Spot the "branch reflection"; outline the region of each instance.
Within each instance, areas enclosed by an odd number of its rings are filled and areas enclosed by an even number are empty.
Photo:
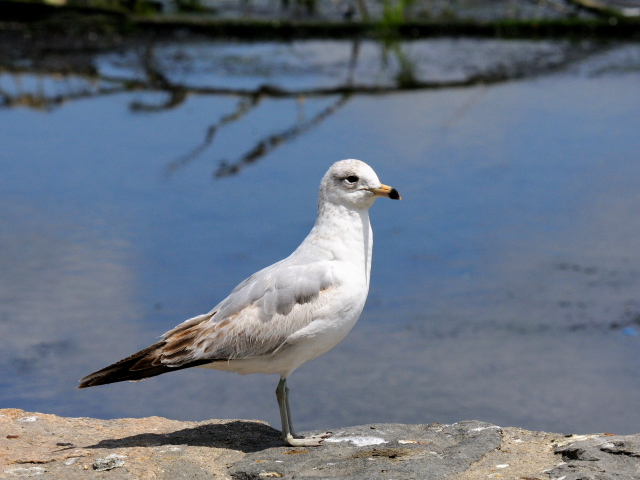
[[[265,99],[297,101],[299,113],[293,124],[264,135],[236,158],[220,160],[213,173],[214,179],[233,175],[316,127],[338,111],[356,95],[384,95],[405,91],[451,89],[495,84],[542,75],[557,71],[611,47],[603,44],[538,43],[501,45],[496,41],[484,48],[494,56],[483,64],[474,57],[458,59],[457,64],[444,65],[439,74],[428,74],[434,63],[429,57],[432,48],[425,40],[421,45],[428,54],[417,54],[413,43],[388,40],[375,44],[354,40],[340,42],[346,57],[331,53],[335,41],[325,47],[310,43],[317,57],[327,56],[328,60],[315,60],[303,52],[282,61],[282,53],[272,44],[266,44],[275,52],[274,58],[252,54],[252,44],[243,51],[220,54],[228,45],[221,43],[202,44],[149,42],[113,50],[94,52],[50,52],[45,49],[0,57],[0,108],[24,107],[48,112],[70,102],[131,92],[165,93],[166,99],[158,103],[139,99],[129,102],[131,111],[147,115],[183,107],[189,96],[234,97],[238,99],[233,109],[208,126],[200,143],[167,164],[166,171],[167,178],[186,167],[213,147],[214,141],[225,127],[240,122],[263,104]],[[325,98],[331,102],[308,119],[301,113],[305,100]],[[254,82],[252,86],[237,86],[238,69]],[[379,58],[374,62],[370,56],[362,60],[363,48],[370,53],[373,47],[378,48]],[[209,81],[194,83],[194,74],[212,76]],[[265,83],[266,78],[281,76],[280,84]],[[297,81],[300,76],[308,79],[310,71],[314,80],[310,82]],[[435,48],[442,48],[443,40],[434,39]],[[500,56],[500,48],[506,48],[511,56]],[[532,51],[521,58],[517,49]],[[449,74],[452,65],[460,71],[456,75]]]

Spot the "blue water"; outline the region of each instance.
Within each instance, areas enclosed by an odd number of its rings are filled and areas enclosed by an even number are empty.
[[[17,106],[0,111],[0,406],[65,415],[111,417],[160,415],[178,419],[258,418],[279,427],[274,377],[233,375],[194,369],[139,382],[76,390],[77,379],[153,343],[160,334],[189,317],[208,311],[249,274],[290,254],[314,223],[318,182],[332,161],[358,157],[373,166],[382,181],[401,191],[403,202],[377,201],[371,213],[375,237],[371,293],[360,322],[342,345],[291,375],[293,417],[300,429],[332,428],[368,422],[449,423],[472,418],[500,424],[568,433],[640,431],[640,162],[640,45],[593,46],[575,57],[575,47],[564,43],[479,41],[439,39],[403,45],[420,79],[453,81],[501,62],[511,66],[547,58],[559,68],[492,85],[352,96],[324,120],[231,176],[216,177],[223,159],[232,164],[261,139],[300,124],[341,99],[337,96],[262,99],[245,116],[218,129],[212,143],[190,161],[182,160],[205,139],[207,128],[238,107],[238,96],[194,93],[174,108],[160,111],[137,111],[132,104],[161,105],[168,95],[153,90],[91,95],[44,110]],[[194,87],[254,88],[262,83],[290,89],[309,89],[347,83],[350,42],[300,42],[292,44],[226,44],[201,42],[159,46],[154,53],[170,79]],[[119,85],[122,79],[144,78],[134,51],[98,55],[93,60],[102,78],[1,74],[0,89],[12,95],[90,92]],[[364,42],[353,77],[355,84],[392,85],[397,61],[391,54],[385,63],[379,45]]]

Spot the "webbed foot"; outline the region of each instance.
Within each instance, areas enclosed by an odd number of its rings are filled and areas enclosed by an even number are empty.
[[[303,446],[320,446],[324,440],[330,436],[331,432],[327,432],[318,435],[314,435],[307,437],[303,437],[301,436],[295,437],[291,435],[287,435],[285,439],[285,443],[290,446],[298,447]]]

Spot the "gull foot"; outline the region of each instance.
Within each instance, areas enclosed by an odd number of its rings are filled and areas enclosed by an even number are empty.
[[[323,434],[318,435],[314,435],[307,437],[295,437],[291,435],[287,435],[285,439],[285,443],[290,446],[300,447],[301,446],[320,446],[324,440],[329,437],[331,432],[326,432]]]

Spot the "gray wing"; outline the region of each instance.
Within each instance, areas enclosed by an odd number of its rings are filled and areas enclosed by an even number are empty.
[[[166,333],[156,349],[137,363],[136,369],[161,365],[176,367],[192,362],[206,359],[215,360],[224,360],[256,357],[272,353],[283,345],[287,338],[313,321],[313,312],[317,306],[325,303],[323,297],[327,296],[335,285],[330,265],[327,261],[306,263],[294,262],[291,257],[256,273],[237,286],[230,295],[210,312],[190,319]]]

